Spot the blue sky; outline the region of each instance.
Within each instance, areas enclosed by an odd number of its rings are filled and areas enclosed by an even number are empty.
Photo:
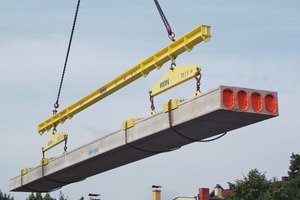
[[[207,144],[197,143],[189,145],[176,151],[155,156],[98,175],[62,188],[62,192],[72,199],[77,199],[90,193],[102,193],[102,199],[124,199],[141,200],[151,199],[151,186],[154,184],[163,185],[162,194],[163,199],[171,199],[181,195],[192,196],[197,194],[198,188],[203,187],[212,188],[218,183],[227,188],[227,182],[233,182],[251,169],[257,168],[262,172],[266,172],[267,178],[286,176],[291,153],[300,153],[299,144],[300,137],[299,133],[300,63],[300,2],[291,0],[241,1],[234,0],[209,2],[196,0],[160,0],[161,5],[175,33],[179,37],[201,24],[211,25],[212,39],[207,43],[199,44],[189,53],[183,54],[177,58],[177,65],[201,64],[203,74],[201,88],[204,92],[220,85],[228,85],[269,90],[278,92],[280,116],[276,118],[245,127],[231,132],[221,139]],[[37,125],[48,118],[51,114],[56,97],[76,4],[75,1],[44,1],[29,0],[25,2],[11,0],[0,2],[0,97],[1,138],[1,170],[0,189],[4,192],[8,192],[9,179],[19,175],[21,168],[39,165],[41,157],[41,147],[49,135],[38,136]],[[60,103],[62,109],[88,94],[170,43],[153,1],[111,1],[105,2],[90,0],[81,2],[78,19]],[[79,114],[59,128],[69,133],[69,151],[120,128],[120,122],[132,117],[146,117],[150,110],[148,92],[151,87],[169,68],[168,63],[160,70],[155,71]],[[194,81],[183,85],[156,98],[157,107],[171,98],[187,98],[194,93]],[[10,193],[17,199],[26,199],[29,193]],[[60,156],[63,147],[58,146],[49,156]],[[50,195],[57,196],[58,191]]]

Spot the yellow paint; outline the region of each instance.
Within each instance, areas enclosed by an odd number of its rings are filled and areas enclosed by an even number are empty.
[[[41,160],[41,165],[44,166],[48,164],[50,160],[54,159],[54,157],[50,158],[45,158]]]
[[[49,137],[47,141],[43,147],[42,146],[42,151],[44,152],[52,148],[57,145],[66,140],[68,135],[67,134],[67,133],[60,132],[56,132],[52,134],[51,137]]]
[[[28,173],[32,168],[25,168],[21,170],[21,174],[22,176]]]
[[[155,96],[160,94],[182,83],[195,77],[196,72],[200,70],[200,66],[196,65],[192,65],[194,66],[178,66],[171,69],[152,87],[151,91],[150,91],[152,96]]]
[[[139,120],[143,118],[132,118],[127,120],[123,122],[122,123],[122,129],[124,130],[130,128],[134,126],[135,122],[139,121]]]
[[[182,53],[186,51],[190,51],[193,47],[203,41],[208,42],[211,36],[210,33],[210,26],[205,25],[201,25],[196,28],[182,37],[178,39],[153,55],[142,61],[135,66],[119,76],[98,89],[74,103],[65,109],[59,112],[43,122],[38,125],[38,132],[40,135],[61,123],[64,123],[66,120],[71,118],[78,113],[83,110],[113,93],[134,81],[143,76],[147,76],[150,72],[157,68],[158,69],[165,63],[173,59]]]
[[[170,106],[171,110],[173,110],[177,108],[178,108],[179,103],[183,102],[185,100],[183,99],[180,100],[174,99],[171,100],[171,104]],[[168,112],[169,110],[169,102],[165,103],[163,105],[163,110],[164,112]]]

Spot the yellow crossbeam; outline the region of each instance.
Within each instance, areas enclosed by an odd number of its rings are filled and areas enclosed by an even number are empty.
[[[200,72],[200,66],[196,65],[192,65],[194,66],[177,66],[172,69],[171,69],[154,85],[150,91],[150,92],[152,96],[156,96],[178,85],[191,79],[195,77],[195,75],[199,70]]]
[[[201,25],[185,35],[164,48],[148,58],[142,61],[138,64],[121,75],[106,84],[88,95],[80,100],[74,103],[65,109],[43,122],[38,125],[38,132],[41,136],[45,131],[49,131],[53,127],[55,127],[59,124],[65,122],[65,120],[72,118],[76,114],[97,102],[134,81],[143,76],[147,75],[156,68],[158,69],[165,63],[177,56],[186,51],[190,51],[193,47],[203,41],[208,42],[211,36],[210,33],[210,26],[205,25]]]
[[[67,133],[61,132],[56,132],[52,134],[50,138],[48,138],[47,142],[45,144],[42,148],[42,152],[48,151],[50,149],[66,140],[68,136]]]

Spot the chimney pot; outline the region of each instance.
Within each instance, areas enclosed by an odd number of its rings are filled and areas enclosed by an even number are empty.
[[[200,187],[198,196],[199,200],[209,200],[209,189],[207,188],[201,188]]]
[[[216,184],[215,189],[214,187],[214,192],[215,196],[220,197],[222,197],[222,192],[223,188],[219,185],[221,184]]]

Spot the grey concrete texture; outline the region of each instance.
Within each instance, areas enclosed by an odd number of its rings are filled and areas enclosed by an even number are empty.
[[[46,166],[38,166],[30,170],[27,174],[18,176],[10,180],[10,191],[31,192],[48,192],[69,184],[83,180],[89,177],[160,153],[169,151],[191,143],[197,141],[212,137],[255,123],[278,116],[278,101],[276,92],[244,88],[228,86],[220,86],[193,98],[180,103],[177,109],[172,110],[171,115],[167,112],[161,112],[138,121],[130,128],[126,131],[122,130],[118,130],[108,135],[51,160]],[[169,120],[170,116],[174,129],[170,128]]]

